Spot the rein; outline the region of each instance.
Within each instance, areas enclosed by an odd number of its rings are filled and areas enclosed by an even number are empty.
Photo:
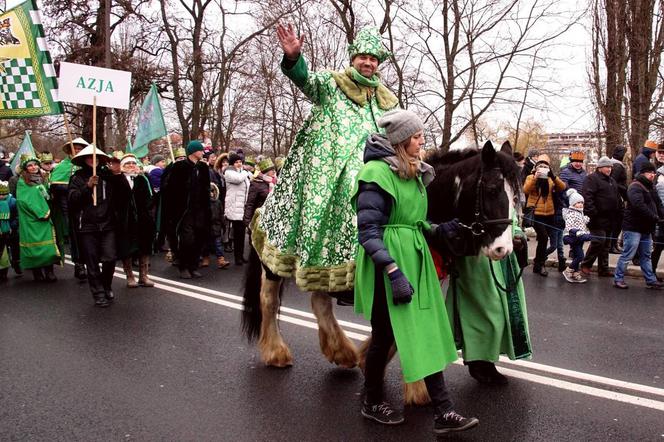
[[[509,225],[514,221],[510,218],[489,219],[488,220],[484,214],[483,205],[484,200],[483,183],[483,176],[484,166],[481,164],[480,171],[480,175],[476,189],[475,206],[474,218],[473,222],[469,225],[459,222],[460,226],[470,231],[475,238],[486,233],[486,226],[495,225]]]

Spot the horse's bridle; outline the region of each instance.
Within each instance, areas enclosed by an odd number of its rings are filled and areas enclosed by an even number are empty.
[[[483,174],[484,168],[482,164],[480,168],[480,174],[476,190],[474,220],[469,226],[460,222],[459,223],[460,226],[470,231],[475,238],[486,233],[486,226],[495,225],[507,225],[512,224],[513,220],[510,218],[486,219],[483,209],[483,201],[484,197],[483,186]]]

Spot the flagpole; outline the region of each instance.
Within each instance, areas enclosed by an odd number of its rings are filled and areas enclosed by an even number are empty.
[[[97,149],[96,142],[96,120],[97,122],[96,113],[96,96],[93,96],[93,129],[92,133],[93,143],[93,165],[92,163],[93,172],[92,177],[96,176],[96,169],[97,165],[96,150]],[[97,187],[96,184],[93,188],[93,206],[97,206]]]
[[[63,116],[66,130],[70,146],[70,150],[72,157],[75,153],[74,150],[73,139],[72,137],[70,128],[66,114],[66,107],[64,103],[62,103],[63,109]]]
[[[174,153],[172,148],[171,139],[170,141],[170,136],[167,132],[166,139],[167,137],[167,142],[170,154],[171,160],[173,162],[175,161],[174,157]]]

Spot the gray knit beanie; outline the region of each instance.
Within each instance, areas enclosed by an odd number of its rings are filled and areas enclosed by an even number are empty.
[[[163,155],[157,154],[155,155],[154,155],[151,161],[151,164],[155,165],[161,161],[165,161],[165,157]]]
[[[607,167],[611,167],[614,165],[613,164],[610,159],[606,156],[603,156],[598,160],[596,168]]]
[[[387,138],[392,145],[396,145],[407,140],[416,133],[424,130],[424,126],[417,114],[409,110],[399,109],[386,112],[377,122],[378,126],[385,129]]]

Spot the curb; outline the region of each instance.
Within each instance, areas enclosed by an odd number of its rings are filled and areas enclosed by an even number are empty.
[[[625,272],[625,276],[634,277],[643,277],[640,267],[629,264]],[[545,267],[549,267],[558,268],[558,263],[557,259],[546,258]],[[656,270],[655,272],[657,277],[664,278],[664,270]],[[597,273],[597,264],[595,263],[591,270],[593,273]],[[610,263],[608,267],[611,271],[615,271],[615,265]],[[529,257],[529,265],[531,265],[534,259],[534,255]],[[566,258],[566,262],[569,264],[571,260]]]

